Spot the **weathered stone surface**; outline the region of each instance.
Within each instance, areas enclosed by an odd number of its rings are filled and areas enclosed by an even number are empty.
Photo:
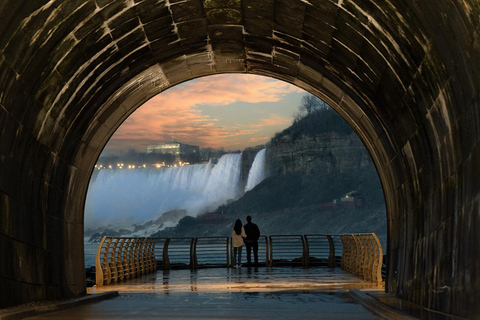
[[[320,134],[313,137],[304,135],[292,140],[292,135],[288,135],[272,140],[267,153],[269,168],[275,168],[275,172],[270,172],[273,174],[283,174],[299,172],[308,173],[315,172],[319,170],[323,171],[327,173],[334,172],[343,172],[348,169],[354,168],[359,169],[371,164],[369,156],[361,142],[355,134],[340,134],[336,132]]]
[[[354,127],[374,160],[384,187],[388,213],[388,291],[402,298],[435,310],[471,318],[480,316],[480,252],[480,217],[480,5],[474,0],[433,1],[373,0],[332,1],[328,0],[231,0],[227,1],[207,0],[168,1],[146,0],[92,0],[52,1],[4,0],[0,6],[0,225],[0,245],[3,263],[0,269],[0,307],[36,300],[64,298],[84,294],[82,235],[83,208],[89,177],[95,161],[109,137],[128,115],[146,100],[171,86],[198,76],[227,72],[244,72],[275,77],[297,85],[325,99]],[[37,269],[12,274],[9,268],[20,259],[37,265]]]

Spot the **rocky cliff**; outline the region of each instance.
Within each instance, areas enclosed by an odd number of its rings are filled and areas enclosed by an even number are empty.
[[[373,166],[370,157],[362,143],[356,134],[352,132],[348,133],[341,133],[333,131],[314,135],[302,135],[295,137],[290,134],[282,135],[273,139],[267,149],[267,166],[270,175],[274,175],[292,173],[299,173],[308,174],[320,171],[328,173],[337,172],[341,173],[353,169],[360,170],[368,166]]]

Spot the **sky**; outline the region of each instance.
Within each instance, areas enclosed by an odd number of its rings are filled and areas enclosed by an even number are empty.
[[[164,143],[173,140],[206,148],[218,148],[222,147],[226,150],[241,150],[248,147],[267,143],[274,134],[283,130],[292,124],[293,115],[297,112],[301,99],[307,93],[297,87],[281,81],[266,77],[244,74],[224,74],[200,78],[177,85],[152,98],[134,112],[117,130],[105,147],[103,155],[123,153],[133,149],[139,152],[145,152],[148,145]]]

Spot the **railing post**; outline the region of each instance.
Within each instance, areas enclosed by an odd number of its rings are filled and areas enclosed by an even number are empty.
[[[121,238],[121,240],[118,247],[117,260],[117,269],[118,279],[119,281],[123,281],[124,279],[124,269],[123,252],[124,244],[126,240],[125,238]]]
[[[363,267],[364,261],[363,247],[361,239],[361,236],[357,235],[352,235],[355,241],[356,252],[355,257],[355,273],[363,277]]]
[[[110,261],[109,261],[111,272],[111,282],[116,283],[118,279],[117,259],[116,260],[117,254],[117,246],[120,239],[118,238],[114,238],[115,240],[112,247],[111,248]]]
[[[329,252],[328,263],[328,267],[333,268],[335,267],[335,247],[332,236],[330,235],[326,235],[329,245]]]
[[[129,260],[128,258],[129,268],[129,278],[133,278],[135,275],[135,268],[134,255],[136,242],[135,238],[130,238],[129,246],[128,250],[128,254]]]
[[[301,238],[303,247],[302,262],[302,266],[304,267],[308,267],[310,264],[309,247],[308,238],[306,235],[302,235],[300,236]]]
[[[103,259],[104,272],[105,280],[105,284],[110,284],[111,282],[111,275],[110,262],[109,255],[110,251],[110,247],[112,240],[112,238],[111,237],[107,237],[106,245],[104,250]]]
[[[139,257],[140,271],[140,275],[142,275],[146,274],[145,261],[146,252],[146,248],[147,238],[144,238],[141,240],[139,252],[140,253]]]
[[[230,243],[230,238],[228,237],[226,237],[226,256],[227,264],[227,268],[231,267],[230,252],[229,253]]]
[[[141,240],[140,238],[136,238],[135,240],[134,251],[134,258],[135,272],[134,274],[136,278],[140,273],[140,265],[139,261],[140,251],[140,244],[141,244],[140,240]]]
[[[374,265],[375,259],[374,255],[375,251],[374,245],[373,238],[371,234],[367,234],[369,235],[365,235],[366,247],[367,249],[365,261],[365,266],[364,273],[365,277],[369,280],[374,281],[373,272]]]
[[[270,254],[269,265],[272,266],[273,266],[273,244],[272,237],[270,236],[268,237],[269,241]]]
[[[149,261],[149,272],[155,272],[156,270],[156,261],[154,251],[156,245],[157,239],[158,238],[151,238],[150,240],[150,244],[148,257]]]
[[[151,240],[150,238],[146,238],[145,243],[143,260],[144,262],[144,272],[145,274],[149,274],[151,270],[150,265],[150,256]]]
[[[190,265],[191,269],[196,269],[197,267],[196,247],[196,245],[198,240],[197,238],[193,238],[191,239],[190,248]]]
[[[382,282],[382,276],[381,272],[383,260],[383,252],[380,241],[379,240],[375,233],[372,233],[374,244],[375,251],[374,252],[374,258],[373,273],[372,275],[373,281],[378,282],[376,283]]]
[[[340,239],[342,243],[342,250],[341,265],[341,269],[346,270],[346,260],[348,249],[347,242],[345,237],[347,237],[344,235],[340,235]]]
[[[356,274],[358,274],[358,254],[359,250],[356,238],[353,234],[351,235],[350,235],[352,243],[352,272]]]
[[[101,261],[102,249],[103,244],[106,240],[106,236],[104,236],[100,242],[100,243],[97,250],[96,256],[96,260],[95,264],[96,268],[96,285],[99,286],[103,286],[104,282],[104,276],[103,269]]]
[[[163,248],[163,260],[162,264],[163,266],[163,270],[170,270],[170,265],[168,251],[169,244],[171,240],[171,238],[167,238],[165,241]]]
[[[270,266],[269,265],[269,252],[270,248],[268,240],[268,237],[266,236],[264,236],[266,248],[266,260],[265,258],[266,267]]]
[[[156,237],[154,243],[152,247],[152,253],[151,251],[153,263],[152,269],[153,267],[152,271],[155,272],[157,271],[157,263],[156,259],[155,252],[156,245],[158,241],[158,237],[157,239]]]

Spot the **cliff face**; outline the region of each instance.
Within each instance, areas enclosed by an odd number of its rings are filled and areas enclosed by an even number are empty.
[[[289,135],[284,135],[274,138],[267,148],[267,167],[270,175],[284,175],[290,173],[298,173],[307,174],[319,172],[329,173],[336,172],[344,172],[351,169],[361,169],[372,165],[370,157],[362,143],[355,133],[345,134],[333,132],[312,135],[303,135],[296,137]]]

